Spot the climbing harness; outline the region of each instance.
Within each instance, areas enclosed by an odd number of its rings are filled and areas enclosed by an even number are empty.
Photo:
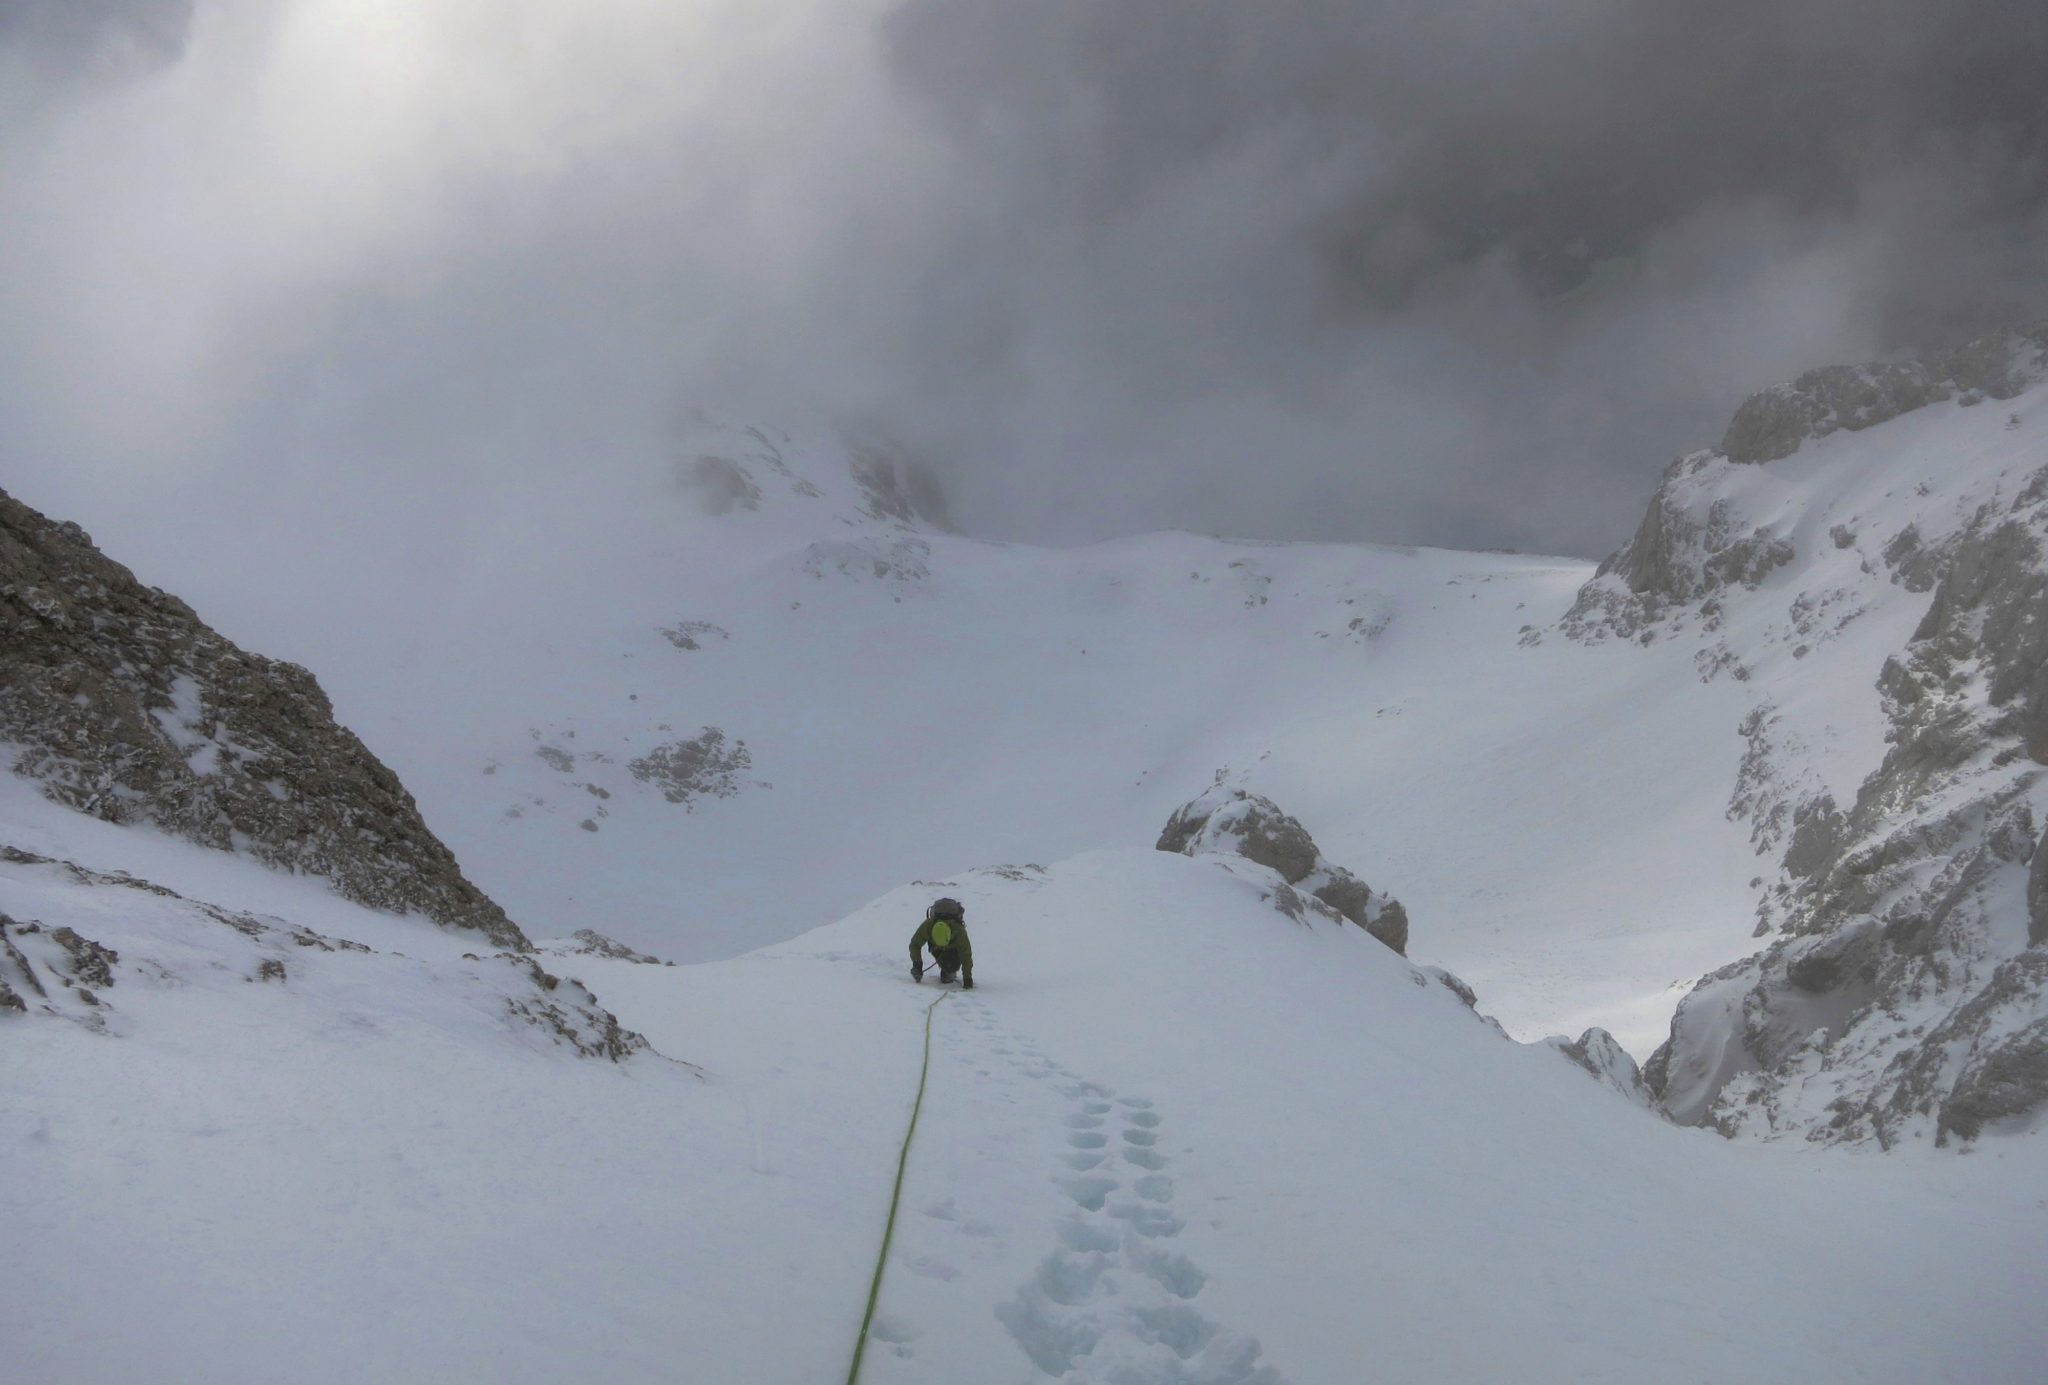
[[[897,1218],[910,1148],[916,1131],[925,1094],[930,1060],[933,1012],[952,992],[942,992],[927,1008],[925,1018],[923,1055],[916,1097],[901,1148],[885,1230],[847,1380],[847,1385],[856,1385],[874,1317]]]

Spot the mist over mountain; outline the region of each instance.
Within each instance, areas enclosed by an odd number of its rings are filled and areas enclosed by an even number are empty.
[[[194,0],[13,0],[0,14],[0,50],[13,78],[31,66],[52,80],[117,80],[137,76],[156,64],[175,60],[183,50],[194,12]]]
[[[852,1350],[861,1380],[1263,1385],[1351,1380],[1493,1381],[2029,1379],[2048,1342],[2033,1303],[2048,1098],[2048,326],[1918,359],[1816,368],[1750,397],[1721,438],[1667,467],[1631,539],[1602,562],[1367,544],[1256,543],[1166,532],[1064,550],[959,535],[929,474],[899,445],[697,412],[679,426],[674,465],[592,548],[532,495],[500,497],[531,538],[522,568],[466,572],[320,634],[322,677],[239,647],[64,521],[0,500],[0,1159],[2,1297],[33,1324],[9,1364],[31,1381],[486,1381],[830,1378]],[[906,969],[905,937],[941,894],[973,921],[973,989]]]
[[[1377,5],[857,3],[569,10],[464,0],[395,14],[327,0],[120,4],[10,6],[0,36],[10,89],[0,105],[0,214],[11,231],[0,283],[0,443],[17,493],[83,523],[233,621],[162,520],[251,566],[288,541],[304,601],[343,584],[366,596],[396,567],[421,575],[516,562],[525,539],[502,501],[539,492],[632,494],[667,463],[689,405],[885,430],[933,466],[970,532],[1064,543],[1173,526],[1270,538],[1368,539],[1599,555],[1613,546],[1668,457],[1709,441],[1747,393],[1818,363],[1945,347],[2041,311],[2044,17],[2028,4],[1581,5],[1541,14],[1464,0],[1420,14]]]
[[[10,1381],[813,1381],[1021,1381],[1192,1384],[2032,1381],[2048,1346],[2038,1302],[2048,1138],[2048,7],[2019,0],[1577,0],[1541,8],[1489,0],[801,0],[569,5],[540,0],[0,0],[0,1299],[26,1327],[0,1347]],[[959,990],[908,941],[942,895],[975,937]]]

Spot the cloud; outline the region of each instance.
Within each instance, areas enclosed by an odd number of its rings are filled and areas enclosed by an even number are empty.
[[[1141,508],[1250,517],[1258,529],[1599,549],[1624,522],[1610,477],[1647,477],[1672,451],[1709,441],[1740,394],[1804,365],[1945,339],[2043,309],[2043,198],[2048,116],[2037,75],[2048,56],[2048,10],[2011,2],[1747,0],[1720,6],[1588,0],[1543,7],[1475,0],[1412,8],[1342,0],[909,1],[888,22],[895,72],[954,143],[976,200],[1005,228],[1006,323],[977,383],[1087,437],[1109,434],[1140,463]],[[980,226],[959,237],[958,275],[997,278]],[[1177,457],[1194,483],[1177,494],[1170,476]]]
[[[44,74],[0,112],[0,468],[26,499],[81,518],[188,588],[215,564],[288,564],[318,591],[496,567],[533,533],[533,506],[579,509],[590,524],[666,467],[670,420],[689,401],[762,416],[824,413],[892,432],[934,462],[969,530],[1065,541],[1169,524],[1270,537],[1366,538],[1600,553],[1622,538],[1669,455],[1711,441],[1744,392],[1813,364],[1946,339],[2042,310],[2048,10],[1992,0],[1571,1],[1546,8],[1479,0],[1412,8],[1332,0],[805,0],[565,6],[546,0],[51,0],[0,8],[0,70]]]
[[[778,353],[749,320],[789,310],[816,274],[821,231],[843,238],[861,197],[848,166],[880,123],[864,118],[827,137],[828,117],[861,105],[859,72],[839,78],[831,7],[799,1],[784,10],[792,31],[749,18],[747,5],[578,7],[458,0],[423,7],[390,0],[219,0],[202,8],[181,61],[113,91],[74,99],[0,134],[0,213],[12,231],[0,278],[0,386],[13,404],[8,451],[62,489],[70,468],[187,478],[220,469],[268,484],[293,467],[398,475],[425,492],[494,472],[507,480],[576,466],[655,434],[698,364]],[[517,441],[539,434],[561,450],[552,459]]]
[[[175,59],[184,46],[192,16],[192,0],[8,0],[0,9],[0,48],[20,63],[32,63],[52,75],[97,78],[112,77]]]
[[[1949,140],[1999,141],[2016,160],[2048,153],[2048,105],[2039,98],[2038,60],[2048,48],[2048,13],[2016,0],[1744,0],[1708,7],[1677,0],[1577,0],[1541,8],[1490,0],[1402,8],[1360,0],[1279,0],[1253,7],[1226,0],[1058,0],[1022,8],[995,0],[911,0],[889,21],[898,70],[962,140],[999,166],[1003,183],[1023,178],[1036,205],[1067,204],[1078,219],[1096,222],[1142,202],[1160,183],[1287,128],[1307,158],[1350,166],[1346,205],[1320,229],[1331,272],[1369,307],[1400,301],[1433,272],[1504,246],[1534,288],[1553,293],[1583,282],[1592,263],[1636,252],[1655,231],[1719,201],[1769,199],[1794,212],[1852,214],[1870,176],[1909,162],[1955,158]]]

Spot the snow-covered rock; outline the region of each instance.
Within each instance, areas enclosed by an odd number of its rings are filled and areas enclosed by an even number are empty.
[[[1614,1039],[1606,1030],[1595,1027],[1587,1029],[1576,1041],[1557,1035],[1546,1039],[1543,1043],[1634,1104],[1660,1115],[1664,1114],[1656,1098],[1645,1084],[1638,1064]]]
[[[1819,368],[1753,395],[1737,410],[1718,448],[1720,454],[1737,463],[1764,463],[1793,455],[1804,443],[1840,430],[1864,430],[1928,405],[1956,398],[1965,406],[2013,398],[2048,375],[2048,322],[2024,331],[1991,333],[1948,353],[1905,361]]]
[[[592,956],[644,965],[674,966],[674,963],[634,949],[593,929],[578,929],[569,939],[540,940],[535,943],[536,950],[545,954],[567,957]]]
[[[1722,450],[1684,458],[1667,473],[1634,540],[1600,568],[1562,624],[1575,639],[1689,646],[1703,680],[1728,675],[1753,693],[1740,730],[1746,749],[1729,808],[1776,867],[1758,881],[1761,952],[1710,971],[1678,1006],[1669,1040],[1645,1066],[1645,1080],[1673,1116],[1737,1134],[1796,1135],[1820,1141],[1966,1137],[2048,1099],[2036,1066],[2048,1013],[2024,950],[2039,940],[2041,822],[2048,790],[2048,440],[2040,429],[2048,328],[1985,339],[1939,362],[1815,372],[1746,404]],[[1990,397],[2017,406],[1996,412],[1977,406]]]
[[[148,823],[206,846],[247,853],[273,866],[326,877],[346,897],[376,908],[417,912],[448,927],[475,930],[497,947],[524,949],[527,941],[502,909],[466,878],[449,849],[427,828],[405,786],[350,731],[336,723],[327,697],[308,670],[243,651],[208,627],[182,600],[138,582],[128,570],[100,553],[78,525],[53,521],[0,492],[0,752],[13,772],[36,780],[51,799],[108,821]]]
[[[1276,908],[1296,918],[1307,908],[1317,906],[1366,930],[1399,954],[1405,955],[1409,929],[1406,911],[1393,896],[1373,890],[1352,872],[1327,860],[1302,824],[1265,797],[1219,783],[1174,811],[1156,844],[1156,849],[1190,856],[1215,855],[1242,857],[1276,872],[1283,884],[1275,892]]]
[[[271,915],[197,899],[135,874],[49,857],[0,842],[0,1013],[14,1011],[17,1023],[43,1018],[69,1020],[97,1033],[152,1043],[155,1024],[207,1016],[232,1033],[235,1009],[249,1003],[251,984],[282,986],[300,1025],[344,1024],[451,1026],[482,1039],[559,1046],[578,1056],[621,1062],[648,1048],[645,1038],[625,1028],[581,982],[548,973],[527,953],[442,955],[431,961]],[[358,910],[354,921],[384,942],[392,927]]]

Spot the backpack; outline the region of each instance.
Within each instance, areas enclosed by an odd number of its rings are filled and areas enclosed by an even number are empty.
[[[948,949],[955,945],[960,930],[953,925],[964,924],[964,909],[960,902],[951,898],[941,898],[932,905],[928,914],[931,924],[929,935],[929,945],[935,949]]]

